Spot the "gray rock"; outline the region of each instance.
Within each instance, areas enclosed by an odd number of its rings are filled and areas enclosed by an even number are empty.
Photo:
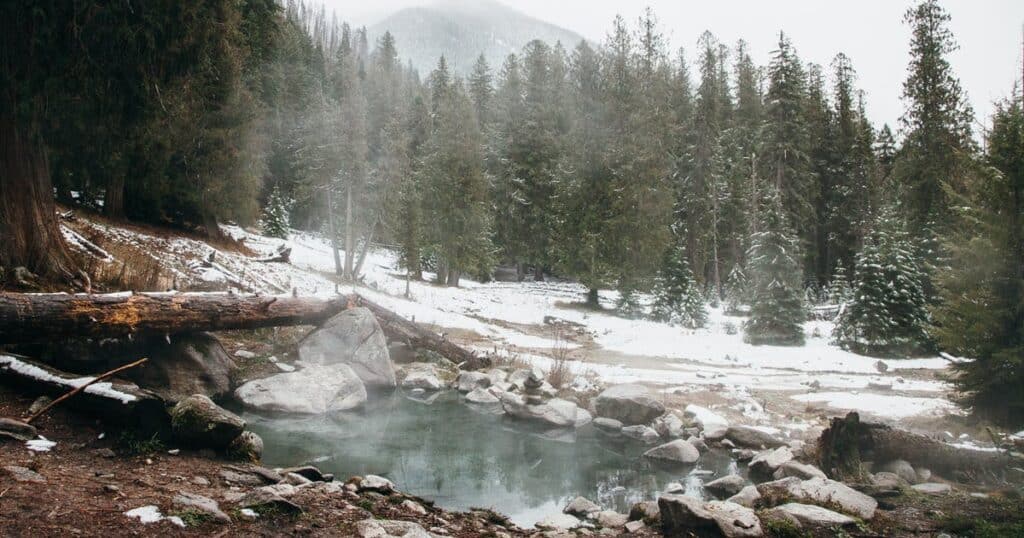
[[[414,369],[408,373],[402,382],[401,387],[407,389],[421,389],[429,391],[436,391],[442,388],[443,384],[437,376],[432,370],[422,369]]]
[[[623,428],[623,423],[617,420],[605,417],[598,417],[594,419],[594,425],[599,429],[605,432],[619,434]]]
[[[259,512],[272,510],[287,514],[300,514],[304,512],[301,507],[277,494],[263,488],[259,488],[244,494],[238,501],[239,508],[249,508]]]
[[[910,484],[915,484],[919,481],[914,467],[907,461],[898,459],[887,462],[884,464],[877,467],[876,472],[887,472],[895,474]]]
[[[695,498],[683,495],[664,495],[658,501],[660,509],[662,528],[667,536],[684,536],[690,533],[701,535],[718,533],[727,538],[752,537],[760,537],[764,535],[760,522],[753,510],[733,503],[721,501],[702,502]]]
[[[654,429],[663,437],[671,439],[684,437],[685,433],[685,425],[681,419],[673,413],[669,412],[655,420],[653,424]]]
[[[359,491],[374,491],[382,493],[390,493],[395,491],[395,486],[389,479],[375,475],[367,475],[359,482]]]
[[[685,487],[679,482],[669,482],[665,488],[665,492],[671,494],[680,494],[685,492]]]
[[[50,397],[43,395],[35,399],[28,410],[28,416],[34,415],[42,410],[53,401]],[[7,421],[11,419],[0,418],[0,432],[4,431],[3,428],[3,421]]]
[[[686,464],[691,464],[697,461],[700,455],[697,449],[691,444],[684,440],[678,439],[653,448],[645,452],[643,456],[650,459]]]
[[[392,388],[396,386],[394,366],[389,354],[386,339],[380,326],[370,310],[362,307],[347,309],[333,317],[303,340],[299,348],[299,356],[302,362],[308,365],[333,366],[343,364],[349,366],[366,386],[378,388]]]
[[[793,460],[784,463],[777,468],[773,475],[773,479],[779,479],[787,477],[796,477],[802,479],[819,478],[823,479],[827,478],[824,472],[812,465],[803,463]]]
[[[261,458],[264,447],[263,439],[255,433],[250,431],[244,431],[229,444],[227,451],[230,456],[237,459],[247,461],[258,462]]]
[[[595,503],[579,495],[564,507],[563,512],[577,517],[582,518],[593,512],[597,512],[601,510],[601,507]]]
[[[302,466],[280,469],[280,474],[286,475],[289,474],[295,474],[301,476],[310,481],[315,482],[322,482],[327,480],[327,478],[320,469],[311,465]]]
[[[799,522],[802,528],[830,528],[856,524],[858,522],[854,518],[818,506],[812,505],[793,503],[789,503],[770,509],[765,512],[772,513],[782,513],[787,515]]]
[[[660,439],[660,435],[653,428],[643,425],[624,426],[621,430],[622,435],[638,440],[648,444],[654,444]]]
[[[863,493],[859,492],[840,482],[828,479],[814,478],[802,481],[795,476],[757,485],[758,492],[764,497],[771,499],[791,500],[797,502],[837,507],[846,513],[851,514],[866,520],[873,518],[878,503],[875,499]]]
[[[752,448],[777,448],[785,445],[786,443],[775,436],[752,427],[746,426],[730,426],[726,432],[725,437],[740,446]]]
[[[507,383],[508,373],[503,370],[499,368],[493,368],[486,371],[486,375],[491,379],[491,386],[496,385],[500,383]]]
[[[431,538],[431,536],[423,527],[418,524],[413,522],[392,520],[366,519],[356,522],[356,532],[360,538]]]
[[[690,437],[685,440],[695,447],[702,455],[710,449],[707,445],[704,440],[698,437]]]
[[[746,485],[747,481],[742,477],[738,475],[727,475],[705,484],[704,489],[716,497],[721,499],[731,497],[738,494]]]
[[[199,511],[208,515],[218,522],[223,523],[231,523],[230,517],[221,510],[217,502],[207,497],[189,492],[180,492],[174,496],[172,501],[174,505]]]
[[[576,415],[575,428],[580,428],[594,421],[590,412],[582,408],[577,407]]]
[[[787,445],[771,450],[767,450],[760,452],[753,457],[748,465],[752,472],[761,476],[770,476],[782,465],[793,460],[793,454]]]
[[[416,362],[418,358],[415,350],[410,346],[404,342],[393,342],[388,345],[388,354],[394,364],[404,364]]]
[[[619,528],[624,526],[629,520],[627,515],[616,512],[612,510],[604,510],[595,514],[590,518],[598,523],[601,527],[608,528]]]
[[[634,504],[631,508],[629,516],[629,520],[638,520],[653,524],[660,521],[660,509],[657,501],[643,501]]]
[[[288,472],[290,473],[284,473],[284,477],[285,483],[289,484],[296,487],[308,485],[314,483],[310,479],[298,474]]]
[[[932,473],[928,468],[919,467],[915,469],[917,477],[918,483],[924,482],[928,482],[932,477]]]
[[[506,380],[509,383],[520,389],[524,388],[524,383],[527,378],[531,376],[531,369],[518,369],[509,374]]]
[[[262,379],[247,382],[235,391],[235,396],[246,405],[264,411],[307,414],[321,414],[331,412],[352,410],[361,406],[368,400],[365,386],[353,369],[346,364],[335,364],[328,366],[307,366],[298,371],[279,374]]]
[[[11,465],[7,465],[2,468],[17,482],[37,483],[43,483],[47,482],[46,478],[40,474],[30,469],[21,466]]]
[[[178,402],[170,412],[172,431],[175,437],[183,442],[196,446],[220,449],[227,448],[244,430],[246,423],[238,416],[218,406],[207,397],[202,395],[192,395]]]
[[[503,393],[500,400],[503,408],[508,415],[515,418],[534,421],[561,428],[575,427],[579,408],[575,403],[560,399],[553,398],[545,403],[537,405],[526,404],[524,397],[511,393]]]
[[[13,419],[0,417],[0,438],[9,438],[17,441],[26,442],[36,438],[37,434],[37,429],[33,426],[27,423]]]
[[[482,372],[472,371],[462,371],[457,378],[457,388],[460,392],[467,393],[477,388],[488,388],[491,384],[491,378]]]
[[[639,520],[637,521],[631,521],[627,522],[624,526],[624,530],[628,533],[635,534],[643,530],[646,526],[644,522]]]
[[[665,410],[664,406],[645,386],[632,384],[610,386],[597,396],[594,401],[597,416],[611,418],[621,421],[624,425],[646,424],[663,414]]]
[[[410,499],[405,499],[399,506],[409,512],[419,515],[426,515],[427,511],[422,505]]]
[[[755,504],[761,497],[757,487],[753,485],[749,485],[742,488],[738,493],[727,499],[726,501],[750,508],[753,508]]]
[[[140,355],[150,359],[144,367],[128,369],[124,375],[140,387],[154,392],[170,402],[176,402],[198,393],[213,398],[219,398],[232,392],[231,377],[237,369],[237,365],[214,335],[204,333],[173,335],[169,340],[162,338],[145,341],[145,354]]]
[[[951,487],[949,484],[939,483],[924,483],[911,486],[914,491],[930,495],[943,495],[947,494],[951,491]]]
[[[572,515],[564,513],[558,513],[549,515],[535,524],[536,528],[543,530],[554,530],[558,531],[571,530],[579,527],[582,523],[579,519]]]
[[[501,400],[488,389],[478,387],[467,393],[465,397],[466,401],[471,403],[488,405],[489,404],[499,404]]]
[[[889,472],[880,472],[872,474],[872,485],[881,490],[897,490],[908,485],[906,481],[897,474]]]

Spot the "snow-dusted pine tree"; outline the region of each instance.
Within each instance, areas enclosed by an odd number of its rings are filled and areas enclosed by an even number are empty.
[[[655,299],[652,309],[652,317],[657,320],[692,328],[703,327],[707,318],[707,313],[689,264],[687,255],[682,247],[673,245],[666,250],[654,289]]]
[[[842,304],[849,301],[851,292],[850,283],[843,265],[839,264],[837,266],[828,288],[828,301],[837,305]]]
[[[727,278],[725,286],[725,306],[727,314],[734,315],[742,313],[743,305],[749,304],[749,298],[750,282],[743,268],[740,264],[734,265]]]
[[[759,229],[753,236],[749,255],[753,284],[751,316],[745,325],[745,342],[757,345],[804,345],[805,337],[802,324],[806,319],[800,275],[799,249],[795,235],[790,229],[778,190],[771,187],[766,194],[760,217]]]
[[[630,319],[636,319],[642,317],[643,313],[643,308],[639,301],[635,288],[627,284],[626,285],[620,284],[619,293],[619,297],[616,303],[616,308],[620,316]]]
[[[289,218],[290,204],[288,199],[280,190],[276,185],[272,190],[268,198],[261,223],[264,234],[270,237],[275,237],[287,240],[289,232]]]
[[[859,353],[880,356],[904,356],[919,353],[929,344],[925,330],[928,322],[927,304],[923,287],[924,273],[913,244],[902,223],[895,216],[893,210],[885,210],[880,216],[857,258],[851,300],[837,322],[835,337],[837,343],[844,348]]]

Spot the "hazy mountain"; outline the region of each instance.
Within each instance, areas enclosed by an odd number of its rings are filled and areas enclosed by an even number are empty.
[[[508,53],[519,52],[531,39],[540,39],[552,44],[560,41],[568,51],[584,38],[574,32],[529,16],[493,0],[441,0],[426,6],[401,9],[368,28],[369,38],[374,40],[388,30],[396,37],[399,54],[410,61],[424,75],[435,67],[442,53],[455,70],[463,74],[468,73],[479,54],[483,52],[496,74]]]

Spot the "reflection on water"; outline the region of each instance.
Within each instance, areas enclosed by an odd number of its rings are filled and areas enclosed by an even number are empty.
[[[549,514],[560,511],[574,496],[582,495],[606,507],[625,513],[634,502],[654,498],[672,481],[683,484],[688,494],[703,495],[703,483],[738,470],[726,452],[705,453],[695,466],[656,466],[640,457],[646,447],[632,441],[610,439],[589,426],[575,432],[535,430],[525,424],[463,405],[458,394],[448,391],[426,402],[409,399],[399,394],[373,399],[361,413],[311,417],[270,417],[241,412],[252,430],[261,435],[265,443],[264,462],[272,467],[312,463],[342,479],[352,475],[377,474],[393,480],[403,491],[434,500],[439,506],[450,509],[489,507],[507,515],[520,526],[529,526]]]

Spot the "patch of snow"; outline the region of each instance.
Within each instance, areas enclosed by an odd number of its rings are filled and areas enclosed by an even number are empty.
[[[94,380],[94,377],[87,377],[68,379],[54,375],[39,367],[23,362],[10,355],[0,355],[0,367],[6,367],[22,375],[43,381],[63,385],[72,389],[80,387]],[[84,392],[117,400],[123,403],[129,403],[136,400],[135,396],[114,389],[112,382],[99,382],[85,387]]]
[[[146,524],[156,523],[165,520],[171,521],[174,524],[182,528],[186,526],[182,519],[177,516],[164,516],[160,511],[158,507],[154,505],[147,505],[141,507],[129,510],[123,513],[126,516],[139,519],[141,523]]]
[[[48,452],[58,444],[54,441],[51,441],[40,435],[38,439],[30,440],[26,442],[26,446],[30,451],[37,452]]]
[[[936,415],[957,412],[956,406],[947,400],[940,398],[924,398],[864,393],[857,394],[844,392],[824,392],[817,393],[794,395],[790,397],[796,401],[822,403],[831,408],[842,410],[854,410],[886,418],[898,419],[916,415]]]

